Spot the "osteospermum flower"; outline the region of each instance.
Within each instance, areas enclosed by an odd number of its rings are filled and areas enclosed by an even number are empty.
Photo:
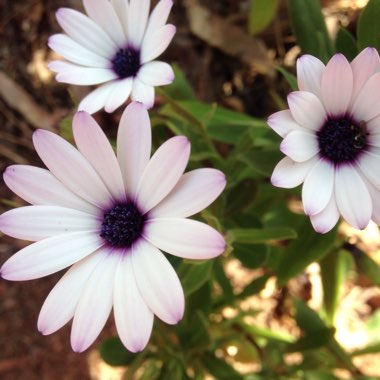
[[[380,58],[375,48],[366,48],[350,64],[342,54],[335,54],[326,66],[316,58],[309,55],[302,56],[297,63],[297,72],[299,91],[292,92],[288,97],[289,109],[276,113],[269,117],[268,123],[283,139],[280,149],[286,156],[276,167],[272,176],[272,184],[280,187],[291,188],[303,183],[302,197],[305,213],[309,216],[316,231],[324,233],[332,229],[341,215],[346,221],[356,228],[364,229],[372,218],[376,223],[380,224],[380,72]]]
[[[206,224],[186,218],[208,206],[222,191],[226,183],[224,174],[214,169],[197,169],[183,174],[189,158],[190,146],[188,139],[182,136],[173,137],[163,144],[150,159],[151,132],[148,114],[144,106],[133,102],[123,113],[117,137],[117,158],[101,129],[90,115],[79,111],[73,119],[73,133],[78,150],[56,134],[43,130],[36,131],[32,137],[38,154],[49,170],[31,166],[15,165],[7,168],[4,179],[9,188],[32,205],[11,210],[0,215],[0,230],[10,236],[35,242],[13,255],[1,268],[1,276],[8,280],[29,280],[42,277],[71,266],[50,293],[42,307],[38,320],[38,329],[44,335],[53,333],[72,319],[71,342],[73,350],[80,352],[89,347],[101,331],[113,307],[117,331],[124,345],[133,352],[143,350],[151,334],[154,314],[167,324],[175,324],[182,318],[184,311],[184,294],[176,273],[160,249],[176,256],[192,259],[210,259],[224,252],[225,242],[221,234]]]
[[[49,47],[64,57],[66,61],[54,61],[49,64],[49,68],[57,74],[56,79],[61,82],[79,85],[92,85],[103,84],[84,98],[79,105],[78,109],[93,113],[104,107],[105,111],[112,112],[126,101],[131,96],[132,100],[143,102],[149,109],[154,103],[154,86],[166,85],[172,82],[174,78],[174,72],[168,63],[154,60],[167,48],[175,33],[175,26],[166,23],[172,4],[172,0],[160,0],[149,17],[150,0],[83,0],[83,4],[88,17],[80,12],[67,8],[58,9],[56,16],[58,22],[66,34],[56,34],[49,38]]]

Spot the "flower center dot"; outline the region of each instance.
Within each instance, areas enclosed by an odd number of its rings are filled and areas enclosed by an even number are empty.
[[[317,133],[318,141],[321,155],[336,164],[355,161],[359,155],[367,146],[367,138],[368,134],[366,130],[366,125],[364,121],[358,123],[353,121],[349,118],[334,119],[330,118]]]
[[[103,238],[113,247],[130,247],[134,241],[136,241],[141,235],[144,224],[145,218],[133,203],[128,203],[126,204],[120,204],[115,206],[106,212],[105,212],[100,235]]]
[[[140,51],[132,47],[127,47],[125,48],[119,49],[111,61],[113,70],[117,74],[120,79],[123,79],[136,76],[139,70],[141,65],[140,58]]]

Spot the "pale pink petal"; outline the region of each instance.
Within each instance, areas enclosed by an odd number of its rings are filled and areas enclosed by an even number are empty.
[[[367,81],[374,73],[380,69],[380,60],[379,55],[376,49],[371,47],[368,47],[361,52],[351,63],[354,81],[353,86],[353,90],[352,101],[353,101],[363,86]]]
[[[148,163],[143,173],[138,186],[137,197],[137,202],[143,212],[147,212],[155,206],[172,190],[179,180],[184,171],[190,156],[190,142],[185,136],[177,136],[168,140],[159,147]]]
[[[321,102],[317,96],[312,93],[303,91],[298,91],[288,94],[288,102],[291,113],[297,124],[301,125],[300,126],[314,131],[320,129],[324,124],[327,118],[325,110]]]
[[[59,271],[82,259],[95,251],[99,248],[104,245],[103,239],[95,233],[87,232],[75,232],[77,233],[64,234],[41,240],[22,249],[15,254],[4,263],[0,271],[1,277],[8,280],[17,281],[29,280],[46,276]]]
[[[117,267],[120,262],[120,256],[114,252],[104,253],[104,258],[96,265],[86,283],[76,308],[73,320],[71,334],[71,343],[72,349],[76,352],[82,352],[90,346],[99,335],[107,320],[112,308],[113,300],[113,284]]]
[[[321,89],[322,99],[328,115],[335,117],[345,115],[351,100],[353,88],[353,75],[351,67],[344,55],[340,54],[335,54],[327,64],[322,76],[321,85]]]
[[[173,82],[174,78],[174,74],[173,70],[169,64],[164,62],[158,61],[153,61],[145,64],[141,67],[138,73],[137,77],[144,83],[149,86],[160,86],[169,84]]]
[[[319,213],[311,216],[310,217],[311,222],[316,232],[324,234],[328,232],[335,226],[338,221],[340,216],[339,211],[337,207],[334,194],[333,193],[329,202],[325,208]]]
[[[226,183],[226,178],[223,173],[214,169],[205,168],[194,170],[184,174],[180,179],[171,192],[156,206],[148,213],[151,218],[170,216],[171,217],[179,217],[184,218],[195,214],[201,211],[207,207],[218,197],[225,187]]]
[[[110,65],[109,60],[96,53],[92,51],[87,49],[76,42],[71,38],[64,34],[55,34],[49,38],[48,45],[50,48],[59,54],[64,58],[74,63],[85,66],[101,68],[108,68]]]
[[[379,116],[380,112],[380,92],[378,91],[380,87],[380,73],[376,73],[366,82],[360,91],[352,107],[351,113],[355,116],[355,120],[362,121],[368,121],[374,117]]]
[[[128,33],[127,28],[128,23],[127,18],[128,10],[129,6],[129,2],[125,0],[111,0],[111,4],[112,4],[123,28],[125,36],[127,37]]]
[[[181,284],[176,273],[167,259],[158,249],[147,242],[143,239],[141,239],[132,246],[132,260],[135,277],[140,294],[153,313],[163,321],[169,324],[176,324],[182,319],[184,312],[184,295]]]
[[[143,82],[137,77],[135,77],[133,81],[133,86],[131,96],[132,100],[138,102],[143,103],[148,109],[153,107],[155,101],[154,88],[153,86],[148,85]]]
[[[113,198],[121,202],[126,200],[123,180],[118,162],[112,147],[104,133],[96,121],[86,112],[77,112],[73,119],[73,132],[76,145],[79,150],[97,172],[99,176],[103,181]]]
[[[372,212],[372,202],[368,190],[360,176],[354,167],[351,165],[345,164],[347,165],[337,166],[335,173],[335,197],[337,204],[339,210],[344,219],[354,227],[358,229],[364,229],[368,224],[371,218]]]
[[[152,331],[154,315],[143,299],[137,286],[133,268],[132,257],[131,252],[126,252],[123,257],[117,270],[115,278],[113,302],[114,304],[114,315],[116,327],[120,338],[126,348],[133,352],[139,352],[144,349],[148,342]]]
[[[180,218],[159,218],[148,220],[144,226],[143,235],[151,244],[166,252],[179,257],[190,259],[209,259],[218,256],[224,252],[226,245],[224,238],[218,231],[206,224],[195,220]]]
[[[83,4],[86,12],[90,18],[98,24],[111,38],[117,46],[123,46],[126,42],[126,38],[122,26],[114,8],[108,0],[83,0]]]
[[[356,163],[364,175],[376,188],[380,189],[380,156],[367,152],[366,151],[356,162]]]
[[[93,216],[84,212],[58,206],[48,206],[42,205],[40,206],[30,206],[15,208],[0,215],[0,230],[5,234],[19,239],[31,241],[36,241],[61,234],[83,231],[100,231],[101,221]]]
[[[135,47],[139,47],[141,45],[145,31],[148,19],[150,6],[150,0],[130,0],[129,4],[128,15],[128,22],[127,26],[128,30],[128,39],[131,44]]]
[[[101,27],[88,17],[81,13],[75,10],[67,8],[61,8],[56,12],[57,21],[67,34],[74,40],[88,49],[108,59],[114,55],[118,48],[118,47]]]
[[[103,248],[90,255],[73,265],[53,288],[46,299],[39,314],[37,326],[39,331],[44,335],[48,335],[53,333],[62,327],[73,318],[75,310],[84,288],[87,281],[96,265],[104,256]]]
[[[296,130],[291,132],[285,137],[280,146],[280,150],[294,161],[299,162],[303,162],[308,160],[317,155],[319,151],[319,147],[317,138],[314,134],[304,131],[300,131]]]
[[[88,67],[80,66],[63,61],[53,61],[48,64],[49,69],[55,72],[57,72],[56,79],[59,82],[74,84],[79,85],[94,85],[106,82],[117,78],[117,74],[108,68],[104,68]]]
[[[104,84],[93,91],[83,98],[80,103],[78,107],[78,111],[85,111],[92,114],[98,111],[105,106],[105,104],[109,96],[112,92],[117,83],[114,81],[108,83]]]
[[[114,85],[111,91],[106,100],[104,108],[106,112],[111,113],[115,111],[119,107],[126,102],[131,93],[134,80],[133,78],[120,79],[122,80],[115,81]]]
[[[294,130],[304,130],[294,119],[289,109],[285,110],[279,111],[273,114],[268,118],[267,123],[277,134],[284,138],[287,134]]]
[[[305,212],[308,215],[314,215],[320,213],[327,205],[330,200],[333,193],[334,179],[334,165],[330,162],[321,158],[314,166],[310,172],[306,177],[302,190],[302,200]]]
[[[156,32],[145,36],[143,43],[141,47],[141,59],[142,63],[146,63],[153,60],[163,53],[166,49],[174,36],[176,29],[174,25],[168,24],[159,29],[155,31]]]
[[[312,92],[319,98],[321,98],[321,82],[322,74],[326,66],[317,58],[313,56],[307,54],[301,56],[297,61],[297,78],[298,86],[299,90],[304,91]]]
[[[380,133],[376,133],[377,134],[371,133],[367,137],[367,141],[369,145],[372,145],[376,147],[380,147]],[[379,125],[380,119],[380,118],[378,118],[377,123],[377,128],[379,128],[380,124]],[[367,123],[367,130],[369,129]],[[378,131],[380,132],[380,130]]]
[[[90,202],[100,207],[109,207],[113,201],[112,197],[94,169],[86,159],[81,154],[81,153],[65,140],[54,133],[44,130],[37,130],[33,135],[33,140],[36,151],[49,170],[65,185],[73,192]]]
[[[32,204],[41,205],[53,205],[66,207],[81,210],[95,215],[99,214],[99,209],[78,196],[65,187],[55,176],[46,169],[25,165],[13,165],[8,167],[4,173],[4,180],[8,187],[21,198]]]
[[[148,21],[147,27],[145,33],[145,37],[155,33],[159,29],[164,26],[168,18],[171,9],[173,5],[173,0],[162,0],[157,3],[156,7],[152,11]]]
[[[279,162],[275,168],[271,177],[271,182],[273,186],[284,188],[293,188],[303,183],[307,175],[316,163],[317,161],[317,156],[307,161],[301,163],[295,162],[288,157],[285,157]]]
[[[379,225],[380,223],[380,191],[379,189],[374,187],[363,175],[362,178],[368,190],[372,200],[373,209],[372,214],[372,219],[375,223]]]
[[[123,177],[126,191],[129,197],[134,198],[137,190],[139,181],[144,170],[149,161],[151,150],[151,128],[149,116],[145,106],[141,103],[133,102],[127,107],[123,113],[119,124],[119,128],[117,138],[117,156]]]

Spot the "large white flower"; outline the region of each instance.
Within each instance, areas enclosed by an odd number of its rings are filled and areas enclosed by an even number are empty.
[[[172,82],[174,78],[174,72],[168,63],[154,60],[167,48],[175,33],[176,28],[172,25],[166,23],[172,4],[172,0],[160,0],[149,17],[150,0],[82,0],[88,17],[78,11],[66,8],[59,9],[56,15],[58,22],[66,34],[56,34],[49,38],[49,46],[67,61],[53,61],[48,65],[51,70],[58,73],[56,79],[61,82],[79,85],[92,85],[103,84],[84,98],[79,105],[78,109],[93,113],[104,107],[105,111],[112,112],[126,101],[131,96],[132,100],[143,102],[149,109],[154,103],[154,86],[166,85]]]
[[[372,218],[376,223],[380,223],[380,63],[378,52],[373,48],[366,48],[350,64],[342,54],[335,54],[326,66],[316,58],[309,55],[302,56],[297,63],[297,73],[299,90],[288,95],[289,109],[274,114],[267,119],[269,126],[282,137],[281,150],[286,156],[276,167],[272,176],[272,184],[279,187],[290,188],[303,184],[302,197],[305,213],[309,216],[316,231],[323,233],[327,232],[333,228],[341,215],[346,221],[356,228],[364,229]]]
[[[143,349],[150,338],[154,314],[168,324],[175,324],[182,318],[184,311],[184,294],[176,273],[160,249],[176,256],[192,259],[206,259],[216,257],[224,251],[225,241],[221,234],[206,224],[186,218],[204,209],[216,199],[226,185],[225,176],[218,170],[205,168],[183,173],[189,159],[190,145],[187,137],[179,136],[167,140],[150,159],[151,143],[150,121],[145,107],[139,103],[131,103],[123,113],[117,137],[117,157],[102,130],[88,113],[78,111],[73,120],[74,137],[78,150],[56,134],[43,130],[37,130],[32,137],[38,154],[49,170],[31,166],[15,165],[7,168],[4,179],[9,188],[32,205],[14,209],[0,215],[0,230],[10,236],[35,242],[13,255],[1,268],[1,277],[10,280],[29,280],[42,277],[71,266],[46,299],[39,316],[38,327],[42,334],[52,334],[73,318],[71,343],[74,350],[80,352],[89,347],[101,331],[113,306],[116,325],[120,338],[128,349],[135,352]]]

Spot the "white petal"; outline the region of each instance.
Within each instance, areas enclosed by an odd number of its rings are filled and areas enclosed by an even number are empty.
[[[317,139],[314,134],[302,131],[292,131],[286,136],[280,146],[281,151],[288,156],[293,160],[297,162],[303,162],[308,160],[317,155],[319,151],[319,147]]]
[[[146,63],[153,60],[163,53],[166,49],[174,36],[176,29],[174,25],[168,24],[155,31],[155,33],[147,34],[144,39],[143,43],[141,47],[141,59],[142,63]]]
[[[80,66],[66,62],[62,61],[51,61],[48,66],[51,71],[57,72],[56,79],[59,82],[74,84],[79,85],[94,85],[106,82],[117,79],[117,74],[108,68],[102,68],[86,67]]]
[[[380,87],[380,73],[376,73],[365,83],[358,95],[352,107],[351,113],[355,116],[355,120],[362,121],[368,121],[373,118],[380,114],[380,93],[378,90]]]
[[[224,252],[226,245],[224,238],[218,231],[204,223],[199,222],[195,220],[179,218],[158,218],[149,220],[145,223],[143,234],[145,239],[160,249],[166,252],[179,257],[191,259],[209,259],[218,256]]]
[[[327,64],[322,76],[321,85],[322,100],[329,116],[343,116],[347,110],[352,96],[353,84],[353,75],[351,67],[344,55],[338,53],[333,56]]]
[[[44,335],[48,335],[55,332],[66,324],[74,315],[75,310],[86,283],[97,263],[104,257],[104,251],[100,249],[72,266],[50,292],[43,305],[38,318],[38,330]]]
[[[42,205],[40,206],[29,206],[16,208],[4,213],[0,215],[0,229],[3,233],[16,238],[31,241],[36,241],[61,234],[83,231],[98,231],[101,225],[101,221],[91,215],[84,212],[58,206],[48,206]]]
[[[197,169],[184,174],[170,193],[156,206],[148,214],[152,218],[168,216],[173,217],[180,217],[184,218],[195,214],[201,211],[213,202],[220,194],[223,190],[226,184],[226,178],[224,174],[218,170],[205,168],[203,169]]]
[[[15,254],[4,263],[0,271],[1,275],[4,279],[18,281],[28,280],[43,277],[61,270],[84,258],[105,244],[103,239],[95,233],[85,232],[77,232],[75,233],[65,234],[56,236],[36,242],[22,249]]]
[[[128,7],[129,9],[129,2],[125,0],[111,0],[111,4],[112,4],[123,28],[126,38],[128,34],[127,29],[128,22],[127,21]]]
[[[104,133],[95,120],[87,112],[77,112],[73,119],[73,131],[75,142],[79,150],[97,172],[99,176],[107,187],[108,190],[115,200],[122,202],[126,200],[123,180],[118,162],[112,147]]]
[[[334,183],[334,167],[332,163],[321,158],[314,166],[310,172],[306,177],[302,190],[302,200],[305,212],[308,215],[314,215],[319,213],[324,209],[325,209],[332,196]]]
[[[51,173],[46,169],[25,165],[14,165],[7,167],[4,176],[4,180],[8,187],[21,198],[32,204],[41,205],[53,205],[66,207],[76,209],[97,215],[99,212],[98,208],[87,202],[69,190]]]
[[[190,156],[190,144],[188,139],[183,136],[177,136],[168,140],[160,146],[150,160],[143,173],[138,186],[137,197],[137,202],[142,211],[147,212],[155,206],[172,190],[179,180],[184,171]]]
[[[37,152],[41,159],[52,173],[73,192],[90,202],[100,207],[104,207],[109,208],[113,201],[112,197],[92,166],[74,147],[62,138],[49,131],[43,130],[37,130],[33,135],[33,142]]]
[[[319,99],[321,94],[321,82],[322,74],[326,66],[317,58],[307,54],[301,56],[297,61],[297,76],[298,86],[299,90],[304,91],[313,92]]]
[[[350,165],[337,166],[335,173],[335,197],[337,204],[339,210],[344,219],[354,227],[358,229],[364,229],[368,224],[371,218],[372,212],[372,202],[367,188],[354,167]]]
[[[116,83],[117,82],[113,81],[103,85],[91,92],[86,96],[82,99],[78,107],[78,111],[85,111],[92,114],[98,111],[105,106],[105,104],[110,94],[111,94]]]
[[[123,177],[126,191],[129,197],[134,199],[137,189],[139,181],[144,170],[149,161],[151,150],[151,128],[149,116],[145,106],[140,103],[134,102],[127,107],[123,113],[119,125],[117,140],[117,156]]]
[[[273,186],[284,188],[293,188],[303,183],[307,175],[310,171],[317,161],[317,158],[315,157],[307,161],[301,163],[295,162],[288,157],[285,157],[279,162],[275,168],[271,178],[271,182]]]
[[[50,37],[48,43],[49,47],[60,55],[67,60],[80,65],[92,67],[104,68],[108,68],[110,64],[109,60],[96,53],[92,51],[87,49],[76,42],[71,38],[64,34],[57,34]]]
[[[154,315],[143,299],[137,286],[135,276],[133,271],[132,256],[130,252],[126,252],[121,261],[115,276],[114,295],[114,317],[119,337],[127,349],[133,352],[138,352],[144,349],[148,342],[152,331]]]
[[[168,18],[171,9],[173,5],[173,0],[160,0],[157,4],[153,10],[149,18],[145,34],[145,36],[149,36],[154,33],[163,26],[164,26]]]
[[[129,4],[128,15],[128,25],[127,23],[128,31],[128,39],[131,44],[135,47],[140,47],[145,31],[147,23],[149,13],[150,5],[150,0],[130,0]]]
[[[67,34],[74,40],[88,49],[108,59],[113,56],[118,49],[118,47],[101,27],[88,17],[81,13],[75,10],[67,8],[61,8],[56,12],[57,21]]]
[[[374,133],[370,133],[368,137],[367,138],[367,143],[376,147],[380,147],[380,133]],[[380,116],[379,118],[375,118],[379,120],[377,120],[376,127],[380,126],[379,122],[380,120]],[[367,123],[367,130],[369,130],[368,125]],[[373,120],[372,118],[371,123],[374,119]],[[380,132],[380,130],[378,131]]]
[[[372,217],[373,221],[377,224],[380,224],[380,190],[376,188],[363,176],[362,177],[362,178],[368,190],[372,200],[373,209],[372,213]]]
[[[86,11],[90,18],[96,22],[104,31],[106,31],[111,38],[117,46],[123,46],[126,42],[125,35],[119,19],[111,3],[107,0],[83,0],[83,4]]]
[[[131,93],[134,80],[131,78],[125,78],[127,79],[122,79],[115,82],[110,93],[107,98],[105,104],[104,108],[106,112],[111,113],[115,111],[119,107],[126,102]]]
[[[116,271],[121,258],[116,252],[110,252],[96,265],[87,282],[80,298],[74,315],[71,333],[71,346],[75,352],[82,352],[90,346],[99,335],[107,320],[112,308],[113,300],[113,284]]]
[[[380,156],[366,152],[356,162],[360,169],[364,175],[376,188],[380,189]]]
[[[175,324],[182,319],[184,312],[184,294],[180,282],[176,273],[167,259],[158,249],[147,242],[142,238],[132,247],[132,258],[133,268],[137,285],[141,295],[154,314],[163,321],[169,324]]]
[[[135,77],[133,81],[133,86],[131,96],[132,100],[138,102],[143,103],[148,109],[153,107],[155,99],[154,91],[154,87],[148,85],[143,82],[137,77]]]
[[[367,81],[380,67],[380,60],[378,52],[375,48],[370,47],[363,50],[351,63],[351,69],[352,67],[354,81],[353,86],[353,94],[352,99],[354,100],[357,95],[360,91],[363,86]]]
[[[303,127],[314,131],[320,129],[324,124],[326,120],[326,113],[324,108],[321,102],[317,96],[309,92],[301,91],[296,91],[298,92],[293,92],[288,95],[288,102],[291,113],[297,124]]]
[[[268,118],[267,123],[276,133],[282,137],[284,137],[289,133],[294,130],[304,130],[294,119],[289,109],[277,112],[273,114]]]
[[[173,70],[170,65],[164,62],[158,61],[153,61],[145,64],[141,67],[138,73],[137,77],[144,83],[149,86],[160,86],[169,84],[173,82],[174,78],[174,74]]]
[[[325,208],[319,213],[311,216],[310,217],[311,222],[316,232],[324,234],[328,232],[335,226],[338,221],[340,216],[339,211],[336,204],[335,198],[335,194],[332,194],[331,198],[329,202]]]

